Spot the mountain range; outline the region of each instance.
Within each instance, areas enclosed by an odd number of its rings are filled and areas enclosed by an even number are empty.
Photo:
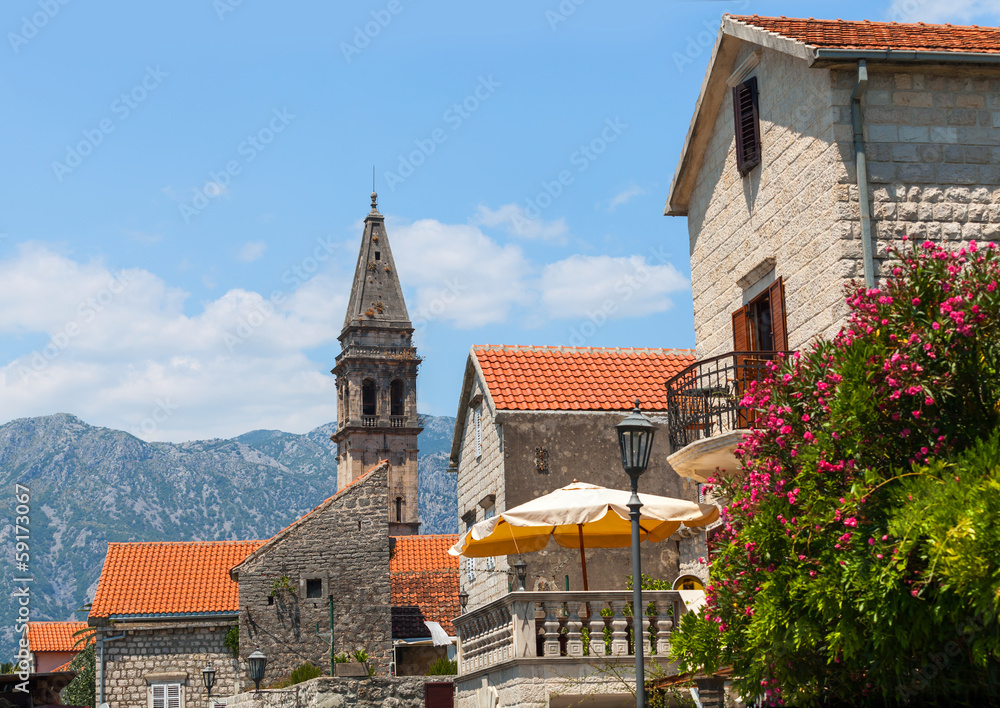
[[[336,445],[329,440],[336,423],[329,423],[302,435],[272,430],[255,430],[233,438],[174,443],[144,441],[124,431],[91,426],[71,414],[13,420],[0,427],[0,484],[9,491],[8,517],[0,530],[0,545],[9,561],[0,565],[5,588],[30,586],[32,620],[83,619],[73,613],[93,598],[109,541],[191,541],[267,539],[336,492]],[[422,416],[424,430],[419,439],[419,498],[421,533],[455,533],[458,528],[456,478],[446,471],[454,418]],[[0,657],[13,654],[15,599],[7,592],[0,605],[11,620],[0,627]],[[15,565],[16,535],[27,536],[29,559],[25,571]],[[29,488],[28,514],[17,508],[15,484]],[[16,516],[28,516],[28,526],[15,529]],[[34,578],[29,584],[13,580],[24,577]]]

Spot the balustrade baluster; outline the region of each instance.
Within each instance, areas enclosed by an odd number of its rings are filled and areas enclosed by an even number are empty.
[[[591,610],[591,614],[589,622],[590,639],[589,650],[590,656],[596,656],[601,657],[607,655],[608,651],[604,636],[605,618],[599,613],[603,607],[604,603],[599,603],[593,602],[590,604]]]
[[[670,635],[673,626],[672,615],[667,613],[668,608],[673,609],[673,602],[659,602],[660,609],[660,613],[657,619],[656,652],[658,656],[665,657],[669,656],[670,650]]]
[[[583,657],[582,624],[579,613],[580,602],[567,602],[568,616],[566,620],[567,634],[567,640],[566,647],[567,655],[571,657]]]
[[[545,627],[544,654],[545,657],[560,656],[559,632],[560,626],[560,617],[562,610],[562,602],[546,601],[543,604],[545,613],[544,629]]]
[[[624,614],[624,609],[627,603],[623,600],[613,600],[610,602],[613,612],[611,624],[612,630],[611,652],[612,656],[624,656],[629,655],[628,636],[628,622]]]

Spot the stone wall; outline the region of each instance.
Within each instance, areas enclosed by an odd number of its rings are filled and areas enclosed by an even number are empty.
[[[105,699],[112,708],[130,708],[146,706],[151,682],[181,683],[184,695],[184,705],[189,708],[207,705],[201,670],[210,664],[216,669],[216,681],[212,696],[227,696],[239,689],[240,665],[225,648],[223,642],[232,621],[218,621],[206,622],[192,621],[183,623],[118,623],[108,630],[102,630],[101,636],[116,636],[124,632],[125,638],[105,643],[105,662],[106,666]],[[97,696],[100,690],[100,663],[98,659]]]
[[[497,670],[469,678],[456,679],[456,708],[478,708],[482,706],[516,706],[520,708],[547,708],[551,705],[574,706],[597,705],[597,696],[603,696],[599,706],[635,706],[634,694],[629,691],[629,684],[634,685],[634,662],[609,660],[605,666],[593,665],[570,659],[560,662],[550,660],[519,660]],[[650,662],[647,661],[647,678],[650,674]]]
[[[387,491],[387,466],[382,465],[327,501],[270,540],[233,571],[239,584],[241,661],[259,647],[269,658],[268,670],[269,682],[278,680],[306,661],[325,669],[329,667],[329,640],[316,634],[317,622],[320,634],[329,632],[328,594],[334,596],[336,653],[365,649],[380,672],[387,671],[391,656],[390,542],[385,507]],[[320,598],[306,598],[306,585],[308,579],[321,581]],[[285,577],[292,591],[275,588]]]
[[[500,411],[499,418],[482,399],[482,456],[476,459],[472,412],[476,405],[469,407],[458,471],[459,515],[474,512],[476,522],[484,519],[484,511],[478,502],[494,494],[497,512],[511,508],[579,480],[613,488],[627,489],[629,483],[622,466],[614,427],[626,413]],[[697,534],[689,539],[642,545],[643,573],[672,582],[681,573],[705,574],[707,568],[697,560],[705,555],[704,534]],[[525,555],[529,589],[565,589],[567,577],[571,589],[583,589],[580,551],[551,545],[546,550]],[[468,608],[476,608],[509,592],[512,581],[506,572],[517,556],[496,557],[494,571],[487,570],[486,559],[475,559],[475,578],[471,580],[468,570],[471,559],[461,559],[461,585],[470,595]],[[677,475],[665,461],[669,453],[665,433],[657,440],[649,469],[640,482],[640,491],[696,501],[698,485]],[[589,586],[591,590],[624,588],[632,567],[630,548],[613,549],[590,549],[586,551]]]
[[[885,67],[871,62],[863,112],[874,232],[877,237],[876,257],[884,259],[888,244],[900,244],[903,235],[922,240],[943,241],[1000,240],[1000,69],[937,66]],[[834,71],[833,99],[847,167],[836,186],[838,219],[849,222],[838,230],[855,241],[860,238],[858,199],[854,169],[854,154],[850,147],[850,97],[856,81],[856,71]]]
[[[690,201],[688,219],[697,353],[701,359],[733,350],[732,312],[743,305],[755,284],[753,275],[764,276],[769,269],[761,265],[774,258],[774,276],[784,278],[790,348],[801,348],[812,336],[834,334],[845,311],[841,290],[843,282],[857,273],[856,254],[847,252],[834,224],[835,204],[832,185],[841,183],[846,174],[835,133],[831,100],[831,76],[828,70],[806,68],[805,62],[772,50],[762,49],[759,63],[748,75],[758,79],[762,160],[744,179],[736,168],[732,97],[726,88]],[[733,68],[741,64],[757,47],[746,45],[738,52]]]
[[[323,677],[308,681],[288,689],[243,693],[230,697],[227,701],[227,708],[386,708],[424,708],[424,685],[427,680],[423,677],[380,677],[368,679],[340,679]]]

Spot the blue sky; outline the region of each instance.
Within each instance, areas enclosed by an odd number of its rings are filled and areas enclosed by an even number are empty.
[[[224,437],[263,427],[303,432],[336,417],[331,374],[375,165],[376,187],[423,358],[418,399],[423,412],[453,415],[468,347],[477,343],[689,348],[693,343],[686,221],[662,216],[663,205],[722,13],[998,23],[998,0],[901,0],[897,2],[601,2],[597,0],[485,3],[384,0],[347,3],[187,0],[163,3],[8,0],[0,13],[0,87],[5,129],[0,136],[0,420],[65,412],[154,441]]]

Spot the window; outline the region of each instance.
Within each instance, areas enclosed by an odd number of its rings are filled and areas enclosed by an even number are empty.
[[[151,708],[181,708],[182,704],[181,684],[177,683],[166,683],[164,684],[154,684],[150,686]]]
[[[402,508],[403,500],[401,496],[397,496],[395,499],[395,522],[402,522]]]
[[[741,175],[745,176],[761,162],[761,149],[759,119],[758,94],[756,77],[750,77],[745,81],[733,87],[733,98],[737,167]]]
[[[470,583],[475,581],[476,575],[476,563],[474,558],[466,558],[465,562],[466,564],[467,578]],[[466,525],[466,533],[476,524],[476,511],[473,509],[465,513],[462,518]]]
[[[322,598],[322,580],[318,578],[314,579],[306,579],[306,598]]]
[[[779,277],[759,295],[732,314],[734,343],[734,352],[761,352],[784,351],[788,349],[785,305],[783,279]]]
[[[362,416],[377,416],[376,395],[376,389],[374,381],[367,379],[362,383]]]
[[[491,571],[495,570],[495,557],[487,557],[485,560],[486,571]],[[489,519],[495,517],[495,505],[490,505],[485,510],[484,519]]]
[[[346,380],[343,387],[343,419],[346,420],[350,418],[350,384]]]
[[[375,251],[375,259],[376,261],[380,261],[380,251]]]
[[[402,417],[404,414],[405,390],[403,382],[398,379],[394,379],[390,385],[390,412],[391,416]]]
[[[481,458],[482,452],[482,433],[481,412],[481,408],[477,407],[474,411],[473,415],[474,421],[475,449],[477,459]]]

